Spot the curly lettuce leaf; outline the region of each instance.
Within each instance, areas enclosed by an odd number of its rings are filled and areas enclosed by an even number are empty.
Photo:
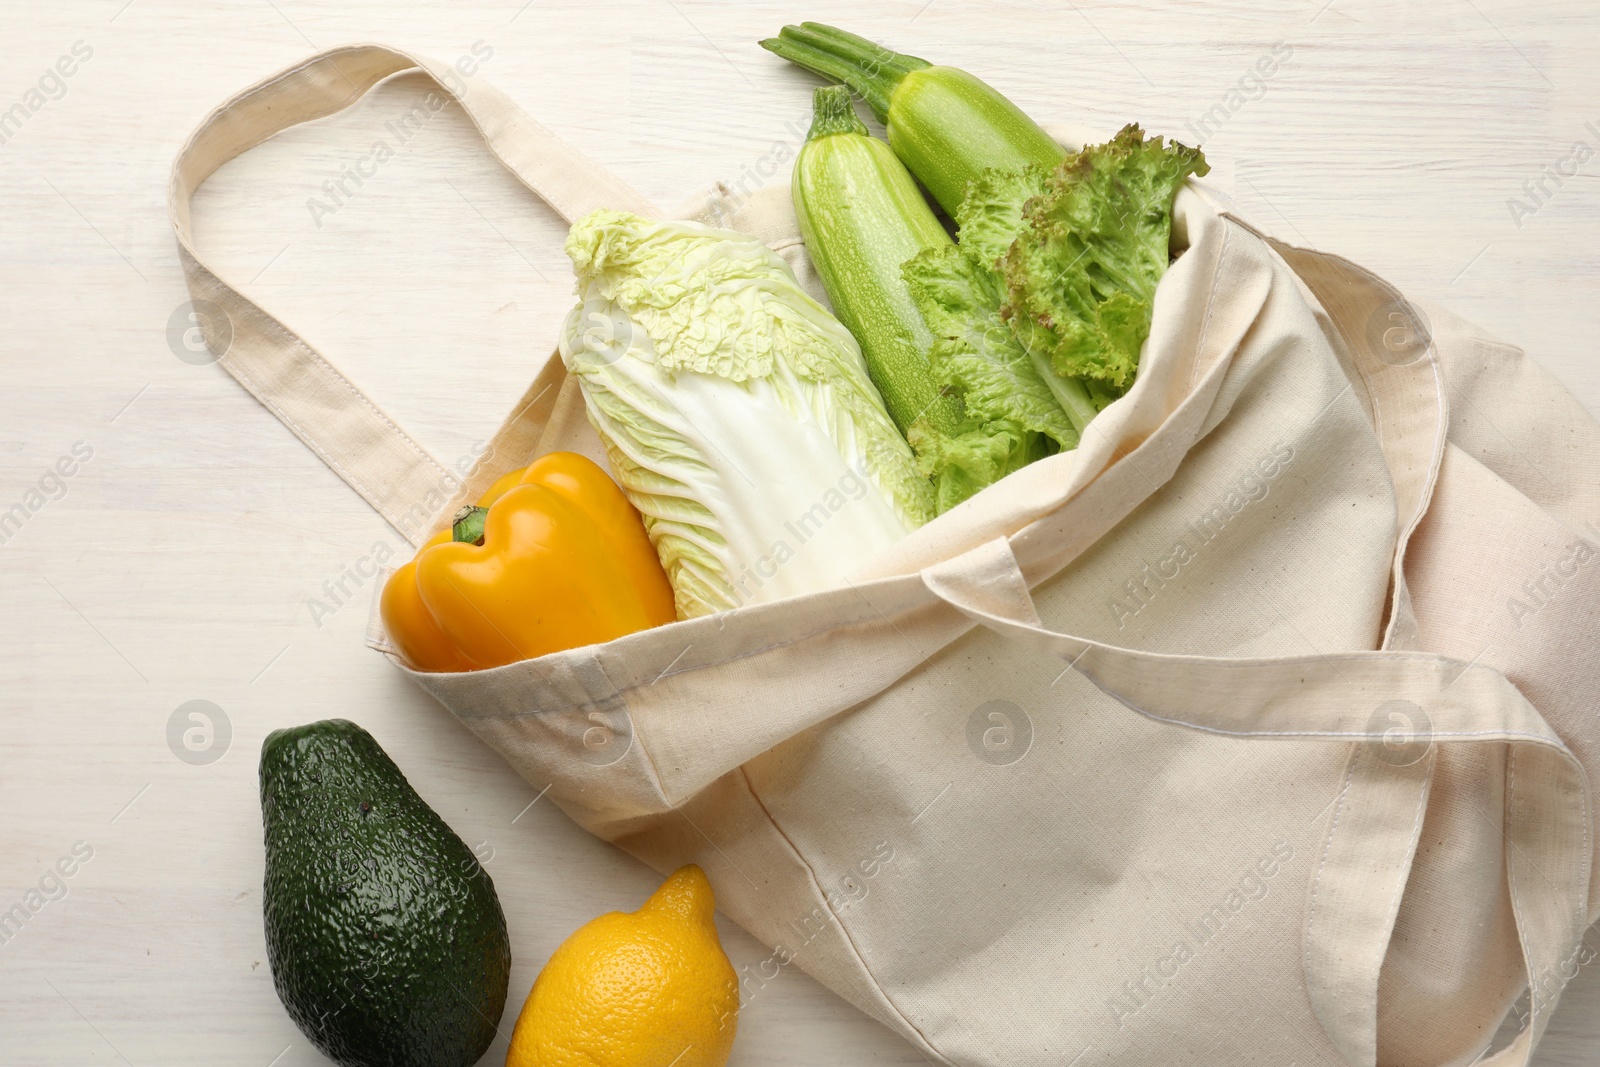
[[[575,223],[566,240],[580,299],[562,329],[561,356],[583,389],[587,412],[607,451],[615,476],[642,517],[673,586],[681,619],[831,587],[935,513],[933,488],[884,409],[855,341],[844,327],[800,288],[787,264],[755,237],[687,222],[656,222],[623,212],[602,209]]]
[[[962,398],[967,420],[957,432],[943,435],[922,424],[910,436],[921,464],[934,480],[941,511],[1023,465],[1058,448],[1072,449],[1094,415],[1125,392],[1137,369],[1138,354],[1149,331],[1156,284],[1166,269],[1172,199],[1187,174],[1207,172],[1199,151],[1144,138],[1138,126],[1129,126],[1107,145],[1091,147],[1053,170],[1036,166],[1019,171],[987,170],[971,183],[956,218],[959,228],[957,246],[926,250],[904,264],[903,277],[934,338],[928,357],[938,383]]]
[[[942,433],[924,419],[911,425],[908,435],[923,470],[934,482],[937,508],[941,514],[1009,474],[1057,450],[1053,441],[1045,435],[1026,430],[1014,421],[1001,420],[984,423],[967,420],[954,435]]]
[[[1063,449],[1077,446],[1078,433],[1032,359],[1000,316],[1002,296],[998,277],[962,245],[923,250],[901,267],[904,279],[934,339],[928,355],[936,381],[961,393],[967,416],[982,423],[1009,421],[1028,431],[1047,435]]]
[[[1209,169],[1200,150],[1156,137],[1147,140],[1137,124],[1129,124],[1105,145],[1089,146],[1051,172],[1041,193],[1028,202],[1023,212],[1024,233],[999,259],[1007,296],[1002,313],[1029,352],[1047,361],[1057,375],[1101,381],[1119,390],[1127,388],[1136,373],[1141,347],[1149,334],[1155,290],[1168,265],[1172,205],[1179,187],[1190,174],[1205,175]]]
[[[1023,215],[1026,202],[1046,191],[1050,168],[1035,164],[1018,172],[992,168],[985,170],[969,183],[965,198],[955,214],[960,246],[976,263],[997,270],[997,262],[1008,250],[1025,226]]]

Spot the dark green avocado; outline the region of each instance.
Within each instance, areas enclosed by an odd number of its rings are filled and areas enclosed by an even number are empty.
[[[492,1043],[505,1004],[510,966],[508,931],[492,881],[467,846],[420,797],[370,734],[349,720],[328,720],[273,732],[262,745],[260,782],[265,838],[264,918],[268,957],[277,993],[298,1027],[327,1057],[344,1067],[469,1067]]]

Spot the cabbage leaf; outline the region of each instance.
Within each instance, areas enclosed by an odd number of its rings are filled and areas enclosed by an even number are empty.
[[[884,409],[853,336],[800,287],[785,261],[752,236],[689,222],[657,222],[622,211],[599,210],[573,224],[566,243],[580,300],[563,325],[560,351],[565,364],[582,386],[588,415],[604,444],[615,476],[642,517],[674,589],[678,616],[687,618],[832,587],[934,514],[933,488]]]

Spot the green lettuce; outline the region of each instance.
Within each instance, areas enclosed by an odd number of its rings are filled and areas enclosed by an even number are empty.
[[[954,434],[941,433],[925,421],[914,422],[908,435],[922,470],[934,483],[937,510],[942,514],[994,482],[1038,459],[1057,451],[1052,441],[1044,435],[1023,430],[1014,420],[977,421],[968,419]]]
[[[1024,430],[1047,435],[1063,449],[1077,445],[1078,432],[1053,394],[1044,374],[1001,316],[1004,293],[995,270],[975,259],[965,242],[961,245],[925,250],[904,264],[901,273],[934,339],[929,351],[930,364],[937,382],[962,394],[966,415],[982,422],[1011,421]]]
[[[972,182],[958,215],[958,244],[924,250],[904,264],[901,274],[934,339],[927,355],[936,382],[963,399],[965,420],[954,434],[942,433],[924,421],[914,425],[908,435],[922,468],[935,483],[937,508],[941,513],[1028,463],[1059,450],[1076,447],[1080,433],[1058,391],[1086,423],[1095,410],[1075,383],[1062,382],[1048,364],[1034,358],[1023,346],[1001,315],[1005,294],[995,265],[1021,231],[1024,202],[1043,189],[1047,172],[1038,166],[1017,173],[990,169]]]
[[[1155,286],[1167,267],[1171,204],[1186,175],[1208,170],[1198,150],[1145,138],[1134,124],[1105,145],[1089,147],[1052,169],[1037,165],[1018,171],[989,169],[972,181],[957,213],[957,245],[925,250],[904,264],[902,275],[932,334],[929,362],[939,385],[962,398],[967,419],[955,434],[940,434],[924,424],[909,434],[924,470],[934,479],[941,511],[1036,458],[1076,446],[1093,416],[1125,392],[1137,370],[1139,351],[1149,332]]]
[[[886,412],[852,335],[800,287],[786,263],[753,236],[687,222],[655,222],[622,211],[600,210],[573,224],[567,242],[580,300],[563,325],[560,355],[582,387],[588,416],[599,434],[619,483],[640,513],[674,589],[680,619],[830,588],[934,514],[934,489]]]
[[[1002,294],[996,274],[974,258],[971,247],[946,246],[921,252],[901,268],[908,288],[934,339],[928,353],[930,367],[939,386],[962,396],[965,418],[954,434],[942,433],[925,419],[913,424],[908,435],[922,469],[935,483],[937,509],[942,513],[1020,467],[1054,451],[1075,446],[1079,435],[1039,374],[1033,362],[1000,316]]]
[[[1029,200],[1022,215],[1027,239],[1013,241],[999,262],[1008,298],[1002,311],[1029,352],[1046,360],[1058,375],[1102,381],[1119,390],[1131,385],[1151,323],[1155,290],[1168,265],[1172,205],[1178,189],[1190,174],[1205,175],[1209,169],[1200,150],[1156,137],[1146,140],[1138,124],[1129,124],[1107,144],[1089,147],[1051,171],[1041,194]]]
[[[1024,229],[1024,213],[1027,202],[1044,192],[1048,184],[1050,168],[1036,164],[1019,171],[990,168],[983,171],[968,184],[966,195],[956,212],[960,245],[973,261],[992,270]]]

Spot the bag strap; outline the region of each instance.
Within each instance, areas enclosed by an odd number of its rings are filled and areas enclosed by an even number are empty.
[[[1230,659],[1162,654],[1118,647],[1045,629],[1038,621],[1022,570],[1006,539],[998,539],[953,560],[925,569],[921,578],[930,591],[975,621],[1006,637],[1060,658],[1121,704],[1152,720],[1224,736],[1356,743],[1339,809],[1347,824],[1342,834],[1371,856],[1414,849],[1416,822],[1415,784],[1430,776],[1434,743],[1509,745],[1505,807],[1506,861],[1513,911],[1531,987],[1531,1022],[1508,1048],[1485,1062],[1500,1067],[1525,1067],[1571,973],[1586,925],[1590,858],[1590,796],[1583,766],[1527,700],[1499,671],[1426,653],[1383,651],[1269,659]],[[1369,972],[1374,1002],[1316,1007],[1330,1038],[1353,1067],[1371,1067],[1376,1061],[1375,989],[1399,895],[1378,891],[1372,871],[1353,868],[1351,877],[1323,878],[1321,907],[1358,921],[1369,915],[1363,901],[1380,900],[1389,925],[1357,921],[1344,929],[1343,966]],[[1391,705],[1413,710],[1398,728],[1380,711]],[[1316,986],[1312,968],[1330,963],[1308,960],[1308,980]]]
[[[442,465],[315,348],[212,270],[197,251],[190,204],[196,191],[220,166],[286,128],[336,113],[356,102],[379,82],[403,71],[420,70],[463,108],[494,154],[515,177],[570,222],[601,206],[655,215],[655,207],[607,170],[564,143],[482,78],[463,79],[448,65],[381,44],[358,44],[326,50],[251,86],[220,105],[195,130],[175,159],[169,187],[169,209],[191,298],[193,315],[217,361],[415,546],[427,539],[433,517],[460,485],[460,475]]]
[[[1381,971],[1415,856],[1432,781],[1433,755],[1413,763],[1373,758],[1371,745],[1352,752],[1341,802],[1335,805],[1317,874],[1311,886],[1302,945],[1309,999],[1330,1037],[1352,1064],[1375,1064],[1378,1044],[1378,1000]],[[1389,316],[1412,322],[1416,314],[1401,294],[1386,282],[1343,258],[1278,242],[1226,211],[1227,218],[1255,233],[1278,254],[1310,293],[1312,305],[1371,423],[1388,467],[1396,501],[1397,529],[1390,581],[1389,611],[1381,648],[1392,654],[1417,647],[1417,628],[1404,566],[1408,546],[1431,501],[1446,444],[1449,421],[1448,400],[1435,350],[1425,330],[1396,331]],[[1430,726],[1428,704],[1390,695],[1363,707],[1374,718],[1370,728],[1393,741],[1396,721],[1410,728]],[[1492,701],[1482,714],[1497,722]],[[1451,674],[1443,683],[1448,689],[1457,679]]]

